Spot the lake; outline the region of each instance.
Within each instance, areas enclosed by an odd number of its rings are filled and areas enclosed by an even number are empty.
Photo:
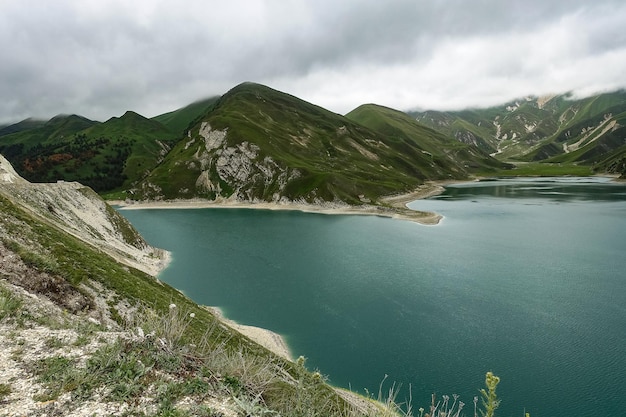
[[[387,374],[387,389],[392,381],[402,384],[401,399],[412,389],[413,408],[428,407],[431,392],[450,395],[457,392],[470,409],[473,398],[484,385],[485,372],[491,370],[502,379],[497,391],[502,401],[498,416],[523,416],[524,409],[533,416],[561,417],[594,415],[617,416],[626,414],[626,186],[601,178],[547,178],[541,179],[506,179],[450,185],[441,196],[410,203],[412,209],[435,211],[445,216],[438,226],[424,226],[412,222],[368,216],[311,214],[302,212],[219,208],[215,209],[121,210],[151,244],[172,251],[173,261],[159,277],[200,303],[220,307],[228,318],[246,324],[268,328],[284,336],[295,356],[306,356],[308,369],[319,369],[334,385],[375,393]]]

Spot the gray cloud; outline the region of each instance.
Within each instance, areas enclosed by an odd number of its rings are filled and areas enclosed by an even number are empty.
[[[196,99],[221,94],[242,81],[255,81],[291,93],[342,114],[367,101],[402,109],[417,107],[445,109],[496,104],[522,95],[574,91],[583,94],[626,86],[626,36],[622,27],[626,17],[626,5],[621,1],[570,1],[424,0],[362,1],[236,0],[228,2],[206,1],[98,1],[62,0],[51,2],[8,0],[0,2],[0,47],[3,57],[0,73],[0,122],[13,122],[29,116],[50,117],[58,113],[78,113],[100,121],[132,109],[150,117],[182,106]]]

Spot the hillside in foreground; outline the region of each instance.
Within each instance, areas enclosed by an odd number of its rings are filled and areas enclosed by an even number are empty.
[[[318,375],[305,370],[303,362],[295,363],[268,350],[219,320],[210,309],[198,305],[141,269],[153,274],[161,268],[164,253],[148,245],[128,222],[88,188],[76,183],[32,184],[19,177],[5,159],[0,157],[0,333],[3,342],[0,348],[0,409],[12,415],[169,415],[238,416],[270,410],[287,415],[306,415],[297,410],[314,409],[317,415],[343,415],[356,407],[346,401]]]

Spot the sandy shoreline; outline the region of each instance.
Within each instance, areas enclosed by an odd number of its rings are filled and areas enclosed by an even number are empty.
[[[213,201],[200,199],[153,201],[143,201],[137,202],[116,200],[107,202],[111,205],[116,206],[123,210],[154,209],[187,209],[210,208],[233,208],[302,211],[300,212],[334,215],[371,215],[412,221],[425,225],[437,225],[443,217],[437,213],[413,210],[408,208],[407,204],[413,201],[437,195],[443,192],[445,185],[453,183],[463,182],[461,179],[456,181],[435,181],[424,183],[412,192],[380,198],[383,205],[370,205],[354,206],[332,203],[322,205],[292,202],[288,203],[253,202],[224,199]]]
[[[276,354],[290,361],[294,360],[287,344],[282,336],[268,329],[247,325],[243,325],[224,317],[223,312],[217,307],[213,307],[205,306],[205,308],[217,317],[222,323],[235,330]]]

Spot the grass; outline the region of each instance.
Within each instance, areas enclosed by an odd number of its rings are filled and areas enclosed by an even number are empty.
[[[195,102],[180,109],[157,116],[156,116],[151,119],[157,121],[165,126],[171,131],[183,136],[186,130],[194,120],[208,112],[219,98],[220,97],[213,97]]]
[[[201,124],[197,123],[190,129],[191,139],[182,139],[137,189],[134,198],[201,198],[231,197],[236,191],[239,198],[271,201],[276,193],[291,200],[322,201],[340,200],[355,205],[360,204],[359,194],[374,202],[382,195],[412,190],[427,179],[465,178],[471,167],[482,166],[486,168],[502,165],[487,155],[417,124],[407,115],[379,107],[368,107],[370,118],[361,119],[338,115],[292,96],[259,85],[247,83],[234,88],[217,101],[214,108],[202,119],[214,130],[228,130],[224,145],[238,157],[247,152],[248,158],[236,175],[230,175],[224,167],[243,164],[235,157],[229,159],[222,153],[220,171],[216,169],[218,150],[208,155],[199,133]],[[206,175],[215,188],[211,190],[195,185],[201,174]],[[369,126],[364,123],[371,118],[382,122]],[[257,156],[250,156],[253,145]],[[246,173],[246,178],[239,178],[239,173]]]
[[[253,412],[257,415],[334,416],[345,405],[327,389],[319,374],[309,373],[304,367],[304,361],[295,364],[290,375],[283,362],[272,356],[251,355],[243,345],[239,351],[229,351],[227,342],[216,344],[212,333],[219,330],[215,327],[208,330],[202,339],[190,344],[184,344],[182,336],[195,318],[173,306],[167,313],[159,317],[144,309],[130,325],[128,337],[102,346],[88,358],[84,366],[78,366],[76,360],[61,356],[55,356],[35,361],[30,368],[45,389],[35,397],[37,401],[57,400],[63,393],[70,393],[73,403],[93,399],[96,393],[106,402],[122,402],[130,405],[144,403],[147,395],[155,405],[154,415],[209,415],[210,410],[202,405],[202,401],[216,392],[234,398],[235,404],[242,413]],[[190,411],[178,405],[180,399],[192,397],[196,405]],[[146,334],[143,328],[150,329],[156,323],[156,328]],[[134,327],[140,322],[144,327]]]
[[[12,393],[12,389],[10,385],[8,384],[1,383],[0,386],[0,403],[4,402],[7,397]]]
[[[308,403],[307,407],[299,406],[302,410],[310,408],[326,415],[337,415],[336,410],[346,405],[331,388],[321,383],[302,367],[282,359],[240,334],[224,326],[207,310],[199,306],[171,287],[137,270],[122,265],[88,245],[52,226],[40,222],[4,197],[0,196],[0,205],[3,215],[0,219],[1,231],[19,224],[19,240],[11,246],[21,258],[25,258],[30,268],[46,272],[62,278],[66,285],[75,289],[94,280],[132,305],[139,305],[139,313],[131,323],[119,323],[137,332],[140,326],[145,337],[105,345],[96,351],[82,369],[73,359],[56,356],[39,361],[32,368],[47,389],[37,399],[41,401],[55,399],[65,392],[70,392],[73,398],[84,399],[92,397],[98,389],[105,389],[107,401],[122,401],[132,403],[142,394],[159,385],[166,394],[159,406],[164,410],[180,399],[180,395],[210,383],[214,391],[236,396],[244,401],[259,398],[270,408],[286,412],[294,407],[294,400]],[[20,304],[7,290],[1,289],[3,317],[19,313]],[[51,337],[46,343],[50,349],[61,345],[60,341]],[[162,373],[174,377],[160,380]],[[78,344],[88,344],[87,335]],[[82,334],[90,335],[87,327]],[[118,313],[118,320],[124,320]]]
[[[13,294],[13,293],[2,286],[0,286],[0,322],[4,320],[9,317],[16,317],[18,313],[21,309],[23,303],[21,299]]]

